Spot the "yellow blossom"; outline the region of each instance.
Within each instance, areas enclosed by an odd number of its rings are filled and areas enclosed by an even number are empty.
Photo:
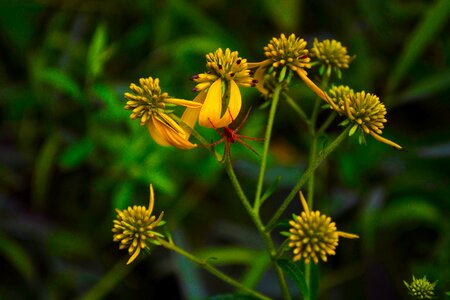
[[[294,219],[289,222],[291,227],[289,231],[290,233],[289,239],[290,239],[289,247],[293,248],[293,260],[296,261],[303,259],[307,265],[312,259],[315,264],[319,263],[319,258],[326,263],[327,259],[327,255],[335,255],[335,250],[338,245],[339,237],[352,238],[358,238],[358,235],[337,231],[335,222],[332,222],[331,218],[325,215],[321,215],[320,211],[314,211],[310,212],[306,201],[301,191],[299,193],[301,202],[304,210],[300,215],[294,215]]]
[[[310,67],[310,59],[308,55],[307,42],[303,39],[297,38],[294,33],[287,37],[282,33],[279,38],[273,37],[269,43],[264,48],[264,53],[267,58],[266,60],[256,63],[249,63],[249,68],[256,68],[254,76],[258,82],[256,86],[259,91],[263,94],[267,94],[268,90],[264,86],[264,76],[268,68],[272,67],[278,69],[286,66],[296,72]]]
[[[150,185],[150,194],[149,207],[139,206],[128,207],[127,209],[121,210],[116,209],[117,217],[113,222],[113,241],[120,242],[119,249],[128,249],[128,252],[131,256],[126,264],[129,264],[137,258],[141,250],[147,248],[147,239],[154,239],[157,237],[163,237],[163,235],[152,230],[155,228],[164,224],[165,223],[161,221],[163,216],[163,211],[158,218],[152,214],[154,203],[154,193],[152,185]],[[155,240],[153,240],[154,245],[159,243]]]
[[[379,141],[401,150],[401,146],[381,136],[384,125],[387,121],[385,117],[387,112],[384,104],[380,102],[379,98],[375,95],[363,91],[356,93],[350,93],[343,97],[343,105],[339,106],[332,101],[328,103],[338,112],[343,111],[349,122],[353,125],[348,135],[353,135],[360,128],[360,141],[364,140],[364,134],[369,134]]]
[[[331,75],[331,71],[334,70],[340,78],[341,69],[348,68],[350,62],[353,58],[347,54],[347,48],[345,47],[339,42],[335,40],[331,40],[327,39],[319,42],[317,38],[313,41],[313,46],[311,50],[311,57],[317,58],[317,62],[321,65],[321,75],[326,69],[326,73],[328,77]]]
[[[200,93],[195,97],[194,102],[204,104],[199,108],[187,108],[181,119],[189,126],[193,127],[198,118],[200,125],[206,127],[214,127],[218,128],[227,126],[236,118],[240,111],[242,102],[239,86],[248,87],[254,86],[256,82],[251,75],[251,71],[248,68],[246,59],[239,57],[237,51],[232,51],[228,48],[224,51],[220,48],[213,53],[206,54],[206,64],[207,72],[198,74],[192,78],[197,84],[193,90]]]
[[[344,100],[346,97],[350,97],[354,95],[354,91],[348,86],[341,85],[339,86],[333,86],[329,90],[327,94],[328,96],[328,100],[332,102],[330,105],[331,108],[336,111],[339,115],[343,115],[345,112],[344,104]]]
[[[172,98],[166,93],[161,91],[158,78],[154,79],[151,77],[139,79],[139,86],[133,83],[130,86],[132,93],[126,92],[124,95],[127,100],[125,108],[132,111],[130,119],[140,119],[140,125],[147,125],[149,132],[152,137],[159,145],[166,146],[173,146],[182,149],[190,149],[197,146],[189,142],[190,132],[182,128],[178,123],[174,121],[171,115],[173,108],[178,105],[190,108],[198,108],[202,105],[197,102],[187,100]]]

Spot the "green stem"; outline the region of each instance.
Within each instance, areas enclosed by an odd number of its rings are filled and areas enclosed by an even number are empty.
[[[309,161],[311,165],[316,159],[317,153],[317,140],[318,136],[316,130],[316,124],[322,101],[322,98],[316,97],[313,110],[310,121],[309,126],[309,131],[312,139],[311,142],[311,146],[309,156]],[[314,190],[315,172],[313,171],[309,179],[308,184],[308,190],[307,188],[308,193],[307,197],[308,205],[311,209],[313,207],[314,197]],[[323,77],[321,85],[321,89],[324,90],[328,84],[329,77],[325,74]]]
[[[336,139],[320,152],[315,161],[311,163],[307,169],[288,195],[281,205],[277,210],[269,222],[266,227],[266,232],[270,232],[275,227],[276,223],[300,189],[310,177],[314,171],[324,160],[347,136],[351,126],[348,126]]]
[[[213,275],[217,277],[230,285],[235,287],[258,299],[269,300],[270,298],[258,292],[243,285],[237,281],[220,271],[216,268],[210,264],[204,261],[184,250],[180,248],[174,244],[162,239],[158,238],[157,237],[157,241],[164,247],[170,250],[172,250],[192,261],[200,266]]]
[[[268,121],[266,129],[262,156],[259,176],[258,179],[255,197],[254,205],[254,209],[257,214],[261,205],[261,197],[264,180],[265,173],[269,148],[271,137],[272,130],[276,112],[277,106],[279,100],[280,92],[282,87],[279,83],[275,88],[272,99],[271,107],[269,113]]]
[[[314,190],[315,173],[314,170],[313,170],[308,181],[308,189],[307,199],[308,205],[311,209],[313,208]],[[316,161],[317,149],[317,138],[315,134],[316,133],[314,133],[312,138],[310,151],[309,156],[309,162],[313,163]]]
[[[327,118],[316,133],[318,137],[319,136],[320,136],[331,124],[337,115],[337,114],[334,110]]]
[[[304,298],[304,300],[310,300],[311,298],[311,262],[305,264],[305,282],[309,292],[307,294]]]
[[[283,93],[283,97],[284,96],[286,101],[291,107],[309,127],[310,125],[310,121],[307,116],[305,112],[303,110],[287,93]]]
[[[272,240],[270,236],[270,233],[266,231],[258,214],[258,213],[253,210],[237,178],[229,158],[227,158],[225,162],[225,167],[226,171],[229,176],[231,182],[239,198],[255,225],[260,235],[263,239],[272,261],[276,274],[278,278],[284,299],[291,299],[287,283],[282,270],[278,265],[275,260],[276,256],[276,250]]]

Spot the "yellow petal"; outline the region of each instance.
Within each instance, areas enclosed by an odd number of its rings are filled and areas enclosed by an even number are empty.
[[[181,118],[183,122],[187,125],[192,128],[194,128],[195,124],[196,123],[199,116],[200,110],[200,108],[191,108],[187,107]],[[193,102],[197,102],[198,103],[203,104],[205,100],[207,94],[206,91],[201,91],[193,100]],[[188,131],[187,136],[188,138],[190,134]]]
[[[230,92],[230,94],[229,101],[227,109],[224,113],[220,120],[216,123],[212,123],[218,128],[225,127],[234,121],[238,115],[240,111],[242,103],[242,100],[239,88],[236,83],[232,79],[229,86]]]
[[[152,184],[150,184],[149,188],[150,192],[149,203],[148,212],[149,210],[149,214],[150,216],[153,210],[154,202],[154,192]]]
[[[369,134],[371,135],[377,140],[381,142],[396,148],[398,149],[402,149],[403,148],[399,145],[385,138],[384,138],[377,134],[372,131],[370,131]]]
[[[340,231],[337,231],[337,234],[342,237],[352,239],[359,238],[359,236],[355,234],[348,233]]]
[[[178,132],[168,125],[162,121],[161,121],[156,118],[154,118],[154,123],[155,127],[158,132],[165,140],[168,144],[177,148],[182,149],[191,149],[195,147],[196,147],[196,145],[189,142],[186,138],[184,131],[180,132]]]
[[[307,214],[305,215],[309,215],[310,213],[308,205],[306,199],[304,197],[302,192],[300,190],[299,193],[300,198],[304,211]]]
[[[155,118],[155,117],[151,116],[153,117],[147,123],[148,128],[149,132],[153,139],[156,143],[162,146],[170,146],[170,145],[164,137],[162,137],[158,130],[157,130],[154,122]]]
[[[211,122],[215,124],[220,120],[220,118],[222,107],[222,82],[220,78],[211,85],[208,91],[204,102],[199,115],[199,125],[206,127],[212,127]]]
[[[191,108],[199,108],[203,105],[200,103],[189,100],[177,99],[173,98],[169,98],[164,100],[165,102],[181,106],[183,106]]]
[[[306,71],[302,69],[298,69],[297,72],[297,73],[299,76],[305,83],[308,87],[312,89],[313,92],[328,103],[330,104],[333,101],[329,100],[328,101],[327,95],[312,81],[311,81],[307,75]]]
[[[171,128],[180,135],[185,136],[185,131],[181,126],[165,113],[160,112],[159,111],[158,116],[161,117],[164,122]]]
[[[268,94],[268,90],[264,87],[264,76],[266,69],[267,68],[259,67],[254,74],[254,78],[258,81],[256,85],[256,87],[261,94],[266,95]]]
[[[134,253],[129,259],[126,264],[128,265],[129,264],[135,260],[136,259],[140,252],[140,248],[138,247],[135,251]]]

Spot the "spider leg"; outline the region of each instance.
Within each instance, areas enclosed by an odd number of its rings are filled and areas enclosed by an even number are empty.
[[[260,155],[258,154],[260,153],[256,152],[256,150],[247,143],[245,141],[238,139],[237,142],[238,142],[250,150],[258,156]]]
[[[240,129],[246,121],[248,116],[249,116],[250,110],[251,112],[251,107],[250,107],[246,114],[244,118],[238,126],[234,131],[237,132],[239,129],[240,131]]]

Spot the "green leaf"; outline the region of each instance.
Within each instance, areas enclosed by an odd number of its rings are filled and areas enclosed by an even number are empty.
[[[391,200],[389,204],[380,214],[379,226],[386,228],[392,228],[398,225],[402,225],[414,222],[422,222],[436,225],[439,229],[439,225],[443,220],[441,213],[431,202],[424,198],[411,196],[399,199]]]
[[[281,179],[281,176],[277,176],[275,179],[263,194],[260,201],[262,205],[266,199],[267,200],[275,191],[276,190]]]
[[[69,74],[64,73],[62,70],[51,68],[44,68],[46,69],[41,69],[36,73],[36,78],[43,83],[47,84],[52,87],[61,92],[64,93],[81,102],[83,102],[82,91],[78,84],[71,78]]]
[[[251,288],[255,288],[259,282],[265,272],[269,266],[271,262],[270,257],[266,251],[260,251],[259,254],[255,255],[252,260],[249,261],[251,265],[249,267],[246,271],[241,278],[240,282],[245,286]]]
[[[0,232],[0,252],[7,262],[9,262],[27,281],[31,281],[35,276],[35,270],[31,258],[22,246],[12,239],[6,235]]]
[[[128,181],[117,185],[113,192],[112,207],[115,208],[120,209],[124,209],[129,206],[130,206],[133,201],[134,188],[133,184]]]
[[[106,48],[107,40],[107,29],[105,24],[101,22],[97,27],[92,39],[88,51],[87,56],[88,78],[94,79],[102,73],[104,64],[113,54],[114,48],[112,47]]]
[[[280,259],[276,262],[283,270],[293,281],[294,282],[304,298],[308,298],[309,292],[306,282],[306,280],[305,276],[298,263],[295,263],[290,260],[286,259]]]
[[[403,103],[428,95],[442,91],[446,90],[450,85],[450,71],[446,71],[442,72],[431,75],[417,83],[414,84],[405,91],[401,95],[397,96],[398,100],[395,104]]]
[[[242,264],[246,265],[254,259],[260,252],[253,249],[251,249],[240,247],[219,247],[217,248],[208,248],[200,250],[195,253],[196,256],[201,258],[207,260],[214,258],[214,261],[210,261],[211,264],[218,265],[238,264]]]
[[[280,31],[289,32],[294,32],[298,26],[299,16],[301,9],[301,1],[293,0],[264,0],[263,5],[265,12],[272,21],[279,27]]]
[[[418,58],[430,43],[436,40],[436,37],[440,30],[444,27],[448,20],[450,12],[450,1],[446,0],[437,0],[428,10],[424,15],[422,21],[416,28],[410,37],[391,73],[391,76],[388,81],[388,90],[391,92],[395,90],[403,78],[405,74],[407,74]]]
[[[86,160],[92,152],[94,145],[93,141],[89,138],[84,138],[78,141],[77,141],[68,147],[61,155],[59,161],[60,165],[64,168],[68,169],[72,169],[78,166]]]

